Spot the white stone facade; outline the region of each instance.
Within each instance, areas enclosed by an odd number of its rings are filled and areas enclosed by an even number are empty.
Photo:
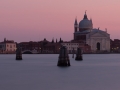
[[[100,51],[108,51],[109,53],[110,49],[110,35],[106,32],[101,30],[95,29],[93,29],[90,33],[86,35],[86,43],[91,46],[91,50],[93,51],[97,51],[97,44],[100,43]]]
[[[16,43],[7,43],[5,44],[6,46],[5,50],[8,51],[12,52],[16,51]]]
[[[1,42],[0,45],[0,53],[15,53],[16,51],[16,43],[13,41],[4,41],[6,42]]]

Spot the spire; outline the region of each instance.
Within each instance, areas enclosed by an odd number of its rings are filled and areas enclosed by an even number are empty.
[[[60,37],[59,43],[63,42],[62,41],[62,39]]]
[[[60,41],[58,42],[61,42],[62,41],[60,37]]]
[[[88,10],[85,10],[84,19],[88,19],[87,16],[86,11]]]
[[[92,18],[90,18],[91,24],[92,22]]]
[[[76,16],[74,25],[78,25],[77,21],[77,17]]]
[[[93,27],[92,18],[90,18],[90,21],[93,29]]]
[[[4,42],[6,42],[6,38],[4,38]]]
[[[56,42],[57,44],[57,40],[56,38]]]
[[[54,37],[52,40],[52,43],[54,43]]]
[[[46,41],[46,38],[44,38],[44,41]]]

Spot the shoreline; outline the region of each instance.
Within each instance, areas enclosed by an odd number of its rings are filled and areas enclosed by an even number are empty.
[[[120,54],[120,53],[82,53],[85,54]],[[30,53],[33,54],[60,54],[58,53]],[[0,55],[4,54],[8,55],[6,54],[17,54],[15,53],[0,53]],[[71,54],[73,53],[68,53]],[[27,54],[27,53],[26,52],[26,54]],[[29,54],[29,53],[28,52],[28,54]],[[75,54],[76,54],[76,53],[75,52]]]

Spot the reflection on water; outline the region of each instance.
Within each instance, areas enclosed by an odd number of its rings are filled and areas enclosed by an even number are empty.
[[[23,55],[23,60],[21,61],[17,61],[15,60],[15,56],[14,54],[10,55],[8,54],[6,55],[0,55],[0,90],[119,90],[120,88],[120,84],[119,86],[120,80],[120,55],[118,54],[87,54],[83,55],[83,61],[75,61],[72,57],[72,55],[69,55],[70,57],[71,66],[69,67],[57,67],[58,55],[59,54],[45,54],[47,55],[41,54],[37,54]]]

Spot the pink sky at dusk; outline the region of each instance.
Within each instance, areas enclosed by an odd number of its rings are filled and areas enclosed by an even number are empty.
[[[56,39],[56,37],[59,41],[60,36],[64,41],[68,41],[72,39],[73,39],[74,26],[74,22],[76,15],[77,17],[78,23],[81,19],[82,20],[86,9],[87,11],[88,18],[92,18],[93,22],[93,27],[96,28],[100,27],[101,30],[105,30],[106,27],[107,29],[107,30],[111,37],[111,39],[120,39],[120,0],[0,0],[0,42],[1,40],[2,42],[5,37],[8,39],[13,40],[17,42],[28,41],[32,40],[33,41],[37,41],[42,40],[45,38],[51,42],[52,38]]]

